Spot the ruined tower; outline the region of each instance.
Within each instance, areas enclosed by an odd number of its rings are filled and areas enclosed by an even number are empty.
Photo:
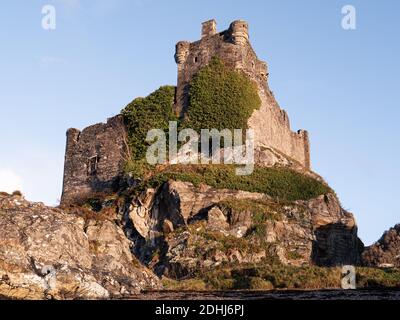
[[[117,190],[119,186],[119,181],[125,161],[127,157],[127,132],[123,121],[122,116],[111,117],[106,123],[101,123],[90,126],[81,131],[73,128],[67,131],[67,139],[64,168],[63,189],[61,203],[75,202],[80,198],[84,198],[96,193],[109,192]]]
[[[194,76],[200,69],[208,64],[214,56],[218,57],[229,67],[243,72],[253,81],[257,84],[258,92],[262,103],[259,110],[254,111],[248,122],[249,127],[254,130],[256,147],[263,149],[270,148],[295,160],[305,168],[310,169],[310,151],[309,140],[307,131],[291,132],[288,114],[280,108],[268,86],[268,68],[266,63],[258,59],[249,41],[249,27],[246,21],[240,20],[232,22],[227,30],[218,33],[215,19],[202,23],[201,39],[195,42],[181,41],[176,44],[175,58],[178,70],[178,75],[174,109],[175,113],[183,116],[187,110],[190,84]],[[119,180],[123,173],[123,167],[127,158],[127,130],[121,115],[109,119],[107,123],[90,126],[82,131],[71,129],[67,131],[67,144],[65,157],[64,176],[62,203],[66,203],[70,200],[74,201],[81,197],[98,192],[112,191],[118,188]]]
[[[174,108],[175,113],[183,117],[186,112],[189,102],[189,92],[190,84],[194,76],[199,70],[210,62],[213,57],[217,56],[229,67],[243,72],[257,84],[258,92],[262,102],[261,108],[253,113],[248,123],[255,133],[256,145],[273,148],[295,160],[308,169],[310,169],[310,150],[308,132],[302,129],[296,132],[291,132],[289,119],[286,111],[280,108],[268,86],[268,68],[266,62],[259,60],[249,41],[249,27],[247,21],[239,20],[232,22],[227,30],[218,33],[215,19],[202,23],[201,39],[195,42],[181,41],[176,44],[175,58],[178,70],[176,97]]]

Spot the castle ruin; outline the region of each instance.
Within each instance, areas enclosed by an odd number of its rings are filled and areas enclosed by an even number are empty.
[[[248,122],[249,128],[254,130],[255,146],[267,146],[295,160],[305,168],[310,170],[310,149],[308,132],[302,129],[297,132],[291,131],[288,115],[285,110],[280,108],[268,86],[268,68],[266,63],[258,59],[249,41],[248,23],[242,20],[233,21],[227,31],[217,32],[215,19],[202,23],[201,39],[195,42],[181,41],[176,44],[175,60],[177,64],[178,74],[175,102],[173,107],[176,114],[184,116],[189,106],[189,88],[194,75],[203,67],[208,64],[213,57],[217,56],[229,67],[243,72],[257,84],[259,95],[262,103],[259,110],[254,111]],[[90,193],[113,190],[117,189],[122,172],[127,153],[127,131],[121,116],[117,116],[108,120],[107,124],[97,124],[80,131],[76,129],[68,129],[67,136],[62,203]]]
[[[90,194],[117,190],[119,186],[120,178],[123,172],[123,168],[126,158],[128,149],[127,144],[127,131],[121,115],[108,119],[106,124],[101,123],[85,128],[82,132],[76,129],[69,129],[67,132],[67,138],[64,171],[62,196],[61,203],[73,202]]]
[[[244,21],[240,20],[232,22],[228,30],[217,33],[215,19],[202,23],[202,39],[192,43],[185,41],[177,42],[175,58],[178,66],[178,75],[176,101],[174,108],[176,113],[183,115],[188,107],[188,93],[191,80],[195,74],[215,56],[219,57],[227,66],[243,72],[249,76],[257,85],[262,104],[260,109],[254,112],[249,121],[249,127],[255,131],[256,144],[269,146],[300,162],[305,168],[310,169],[310,151],[309,140],[307,131],[302,130],[292,133],[287,112],[280,108],[268,86],[268,68],[266,63],[258,59],[249,41],[248,24]]]

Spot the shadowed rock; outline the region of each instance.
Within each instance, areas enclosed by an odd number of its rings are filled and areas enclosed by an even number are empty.
[[[400,224],[397,225],[385,232],[379,240],[374,244],[366,248],[366,249],[363,253],[363,260],[364,264],[368,266],[379,267],[400,267]]]

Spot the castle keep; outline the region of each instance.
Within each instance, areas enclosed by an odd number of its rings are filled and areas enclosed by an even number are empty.
[[[176,44],[175,60],[177,64],[178,74],[175,102],[173,107],[176,114],[183,116],[187,110],[189,99],[188,95],[191,81],[194,75],[215,56],[219,57],[227,66],[243,72],[257,84],[259,96],[262,102],[260,109],[255,111],[248,121],[249,128],[254,130],[256,146],[271,148],[295,160],[307,169],[310,169],[310,151],[309,140],[307,131],[292,132],[286,111],[280,108],[268,86],[268,69],[266,63],[258,59],[249,41],[248,23],[241,20],[232,22],[227,30],[218,33],[215,20],[210,20],[202,24],[201,39],[195,42],[181,41]],[[108,120],[107,124],[97,124],[87,128],[81,132],[76,129],[69,129],[67,135],[62,202],[93,192],[99,192],[117,189],[127,152],[126,136],[127,132],[121,116],[117,116]]]
[[[192,43],[185,41],[177,42],[175,58],[178,66],[178,76],[175,112],[183,115],[188,106],[188,92],[191,80],[201,68],[209,63],[212,57],[217,56],[228,66],[246,73],[257,85],[262,104],[260,109],[254,112],[249,121],[249,127],[253,129],[255,133],[256,144],[271,147],[298,161],[306,168],[310,170],[310,151],[309,140],[307,131],[302,130],[292,133],[287,112],[280,108],[268,86],[268,69],[266,63],[258,59],[249,41],[248,25],[246,21],[239,20],[232,23],[227,31],[217,33],[215,19],[202,23],[202,39]]]

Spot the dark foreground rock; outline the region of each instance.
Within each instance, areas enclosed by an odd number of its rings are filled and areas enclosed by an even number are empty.
[[[184,292],[174,291],[146,292],[130,298],[133,300],[217,300],[400,300],[400,290],[307,290],[309,291],[295,290],[265,291],[249,291],[230,291],[220,292],[216,291],[204,292],[188,291]]]

